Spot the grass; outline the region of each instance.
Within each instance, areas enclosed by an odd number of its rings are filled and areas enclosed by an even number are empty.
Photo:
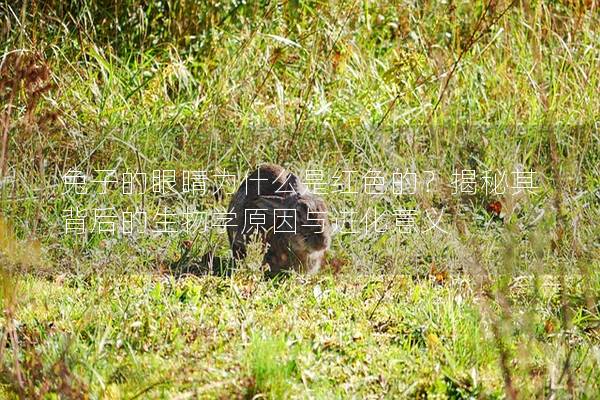
[[[328,398],[365,397],[416,398],[594,398],[598,395],[600,260],[599,254],[600,64],[598,9],[594,2],[407,2],[380,1],[201,3],[170,1],[147,5],[131,0],[106,7],[88,0],[77,5],[0,3],[0,170],[0,255],[3,314],[0,318],[0,398]],[[224,210],[240,179],[259,162],[280,162],[299,174],[320,168],[328,178],[355,169],[358,184],[362,174],[414,171],[422,181],[437,172],[428,192],[420,186],[415,195],[325,193],[325,199],[342,228],[342,211],[356,210],[355,234],[341,232],[335,236],[326,268],[317,276],[263,280],[258,248],[231,277],[207,276],[171,271],[170,266],[190,268],[206,252],[227,257],[227,237],[221,229],[173,234],[113,235],[97,231],[91,222],[95,209],[113,207],[116,213],[143,208],[152,218],[161,212]],[[210,194],[122,194],[121,181],[102,186],[108,170],[131,173],[176,170],[176,187],[181,192],[183,170],[207,170],[210,175],[229,173],[237,179],[209,182]],[[536,172],[535,190],[492,195],[480,186],[475,194],[453,194],[453,172],[476,169],[479,184],[485,172],[505,172],[511,185],[515,169]],[[373,214],[415,207],[417,225],[428,228],[427,210],[444,211],[437,230],[404,234],[397,231],[374,233]],[[65,212],[77,209],[88,214],[86,235],[65,234]],[[74,169],[94,180],[81,195],[66,186],[61,176]]]

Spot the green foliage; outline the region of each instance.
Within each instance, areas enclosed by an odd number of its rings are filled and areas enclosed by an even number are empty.
[[[7,169],[0,182],[0,228],[0,259],[4,313],[0,318],[0,397],[183,398],[247,397],[292,398],[390,397],[509,398],[515,389],[520,397],[597,397],[600,387],[598,375],[600,268],[599,254],[600,186],[600,78],[599,15],[594,2],[344,1],[97,1],[63,2],[0,2],[0,140]],[[169,265],[189,266],[207,252],[227,257],[227,235],[216,229],[199,234],[115,236],[93,230],[81,236],[64,234],[64,212],[76,208],[92,216],[95,208],[112,207],[124,211],[144,207],[148,214],[170,209],[224,210],[234,186],[208,196],[139,194],[124,197],[119,186],[94,183],[86,195],[67,190],[61,177],[72,168],[99,182],[106,174],[102,171],[207,170],[242,175],[262,161],[280,162],[301,175],[307,169],[323,169],[326,176],[348,170],[437,171],[440,178],[431,192],[419,191],[414,197],[325,194],[331,209],[391,211],[403,207],[446,209],[438,230],[419,234],[342,234],[335,236],[327,268],[317,276],[264,280],[259,245],[236,273],[223,277],[171,273]],[[463,168],[494,171],[534,170],[540,178],[534,193],[494,195],[481,191],[469,196],[451,195],[452,172]],[[495,201],[503,206],[498,216],[489,208]]]
[[[259,393],[265,394],[271,398],[285,398],[289,396],[290,384],[298,374],[296,361],[293,354],[295,348],[287,344],[284,337],[278,336],[265,338],[256,333],[251,339],[247,354],[248,361],[247,362],[249,372],[255,384],[255,390]]]

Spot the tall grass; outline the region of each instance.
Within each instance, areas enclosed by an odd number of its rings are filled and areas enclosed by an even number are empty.
[[[0,214],[12,227],[0,234],[0,261],[7,266],[3,333],[12,355],[2,345],[5,386],[15,393],[42,393],[45,384],[60,375],[73,396],[153,397],[262,394],[276,398],[305,394],[320,397],[359,395],[481,397],[593,397],[600,389],[597,377],[599,266],[600,79],[599,16],[595,1],[474,2],[313,1],[261,2],[129,2],[5,2],[0,5]],[[183,253],[227,255],[226,235],[217,229],[203,234],[113,236],[94,231],[78,236],[64,234],[64,212],[76,208],[91,215],[96,208],[163,210],[191,207],[201,211],[224,210],[233,184],[212,196],[122,195],[117,184],[101,195],[101,183],[93,184],[90,194],[76,194],[61,179],[72,168],[98,181],[106,170],[147,173],[155,169],[206,170],[240,176],[262,161],[280,162],[301,174],[309,169],[322,169],[330,176],[344,171],[437,171],[432,191],[419,190],[413,197],[325,194],[331,210],[391,211],[400,207],[445,210],[439,230],[410,235],[384,234],[336,235],[326,272],[316,277],[267,282],[241,271],[227,278],[162,275]],[[452,195],[452,173],[463,168],[484,171],[535,171],[539,178],[532,193]],[[30,347],[18,347],[27,338],[35,338]],[[40,267],[38,250],[49,259]],[[67,393],[49,385],[47,391]]]

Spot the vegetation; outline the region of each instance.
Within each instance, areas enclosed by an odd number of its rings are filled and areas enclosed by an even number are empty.
[[[600,123],[600,16],[596,1],[303,1],[99,1],[63,2],[0,2],[0,289],[3,313],[0,317],[0,397],[11,398],[381,398],[596,398],[600,392]],[[379,231],[358,217],[355,228],[340,218],[326,267],[317,276],[294,275],[265,280],[258,245],[241,267],[226,276],[202,273],[205,253],[227,261],[229,244],[222,228],[190,228],[172,216],[178,212],[223,212],[240,179],[260,162],[279,162],[300,175],[320,169],[327,179],[352,169],[358,176],[415,172],[421,182],[414,194],[397,195],[388,187],[379,193],[344,194],[329,188],[323,195],[335,217],[352,208],[360,216],[415,208],[415,232]],[[122,173],[147,173],[150,183],[154,171],[174,171],[174,191],[123,194]],[[105,231],[123,224],[123,213],[145,210],[149,227],[180,223],[177,233]],[[230,176],[208,180],[205,194],[184,192],[185,170]],[[506,173],[507,192],[495,193],[481,186],[485,173]],[[67,221],[85,214],[86,234],[66,233]],[[477,190],[457,190],[464,181],[460,171],[476,171]],[[531,188],[516,190],[518,173],[534,172]],[[429,210],[441,216],[436,229],[431,229]],[[97,212],[117,212],[117,219]]]

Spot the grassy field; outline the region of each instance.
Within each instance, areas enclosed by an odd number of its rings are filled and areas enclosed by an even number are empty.
[[[119,1],[49,2],[0,2],[0,294],[0,398],[186,399],[201,398],[598,398],[600,392],[600,12],[596,1],[313,1],[255,2]],[[319,274],[265,278],[258,245],[239,268],[226,276],[203,273],[202,255],[210,253],[228,262],[228,240],[222,228],[187,225],[179,216],[190,212],[223,213],[241,178],[262,162],[278,162],[303,177],[323,170],[324,195],[337,231],[325,266]],[[123,173],[146,174],[150,182],[154,171],[173,171],[174,191],[123,194]],[[140,209],[147,213],[149,227],[178,226],[176,233],[103,231]],[[378,230],[375,215],[393,215],[399,209],[416,209],[414,229],[407,233],[392,219],[387,230]],[[397,173],[414,172],[420,182],[414,193],[395,194],[389,180]],[[186,171],[207,171],[206,193],[185,192]],[[357,193],[340,193],[337,177],[354,170]],[[374,176],[385,176],[387,186],[370,194],[361,183]],[[81,216],[86,225],[83,235],[67,230],[67,220]],[[490,190],[487,178],[505,173],[504,192]],[[86,179],[85,193],[66,178]],[[519,189],[518,177],[535,177],[528,187]],[[357,212],[354,224],[342,218],[349,209]]]

